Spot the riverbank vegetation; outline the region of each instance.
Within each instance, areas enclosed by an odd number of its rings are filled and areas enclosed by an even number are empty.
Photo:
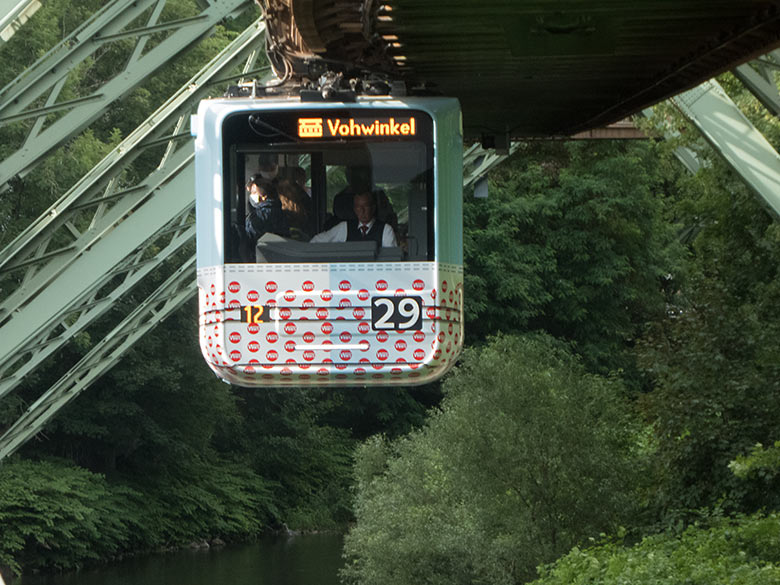
[[[777,583],[780,393],[780,226],[715,155],[683,130],[680,137],[698,151],[704,166],[691,176],[672,157],[673,142],[530,142],[490,175],[489,199],[465,198],[464,225],[467,349],[457,369],[440,384],[417,388],[249,391],[219,383],[202,362],[197,345],[197,309],[194,301],[159,326],[0,469],[0,565],[14,571],[65,570],[141,552],[163,550],[204,541],[243,541],[270,530],[348,530],[344,579],[354,585],[490,584],[671,583],[684,575],[692,583]],[[107,152],[253,17],[222,24],[216,34],[137,91],[0,198],[0,245],[6,244]],[[50,0],[24,29],[26,34],[0,48],[5,83],[35,54],[83,20],[68,1]],[[0,428],[7,427],[49,385],[108,332],[110,324],[98,324],[0,403]],[[116,48],[83,69],[83,84],[126,55]],[[752,101],[726,78],[726,85],[750,115],[759,114]],[[127,311],[150,292],[152,284],[122,300],[115,310]],[[775,144],[780,136],[776,121],[757,117],[756,122]],[[152,162],[141,157],[129,172],[142,176]],[[189,0],[171,3],[184,16],[194,11]],[[99,1],[78,4],[87,15]],[[0,152],[14,140],[4,134]]]

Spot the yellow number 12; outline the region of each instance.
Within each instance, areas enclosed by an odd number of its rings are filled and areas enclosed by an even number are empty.
[[[242,319],[249,323],[253,323],[257,324],[263,322],[262,318],[264,311],[264,307],[261,305],[248,305],[241,308],[246,312],[246,318]]]

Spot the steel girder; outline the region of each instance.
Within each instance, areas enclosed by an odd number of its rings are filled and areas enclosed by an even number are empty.
[[[46,154],[83,130],[113,102],[120,99],[137,86],[147,77],[182,51],[208,34],[219,21],[244,9],[252,4],[251,0],[210,0],[206,9],[199,16],[170,22],[158,23],[166,0],[113,0],[31,67],[25,71],[0,92],[0,125],[34,119],[27,137],[14,153],[0,163],[0,191],[7,189],[11,178],[25,176]],[[72,69],[104,45],[124,38],[135,38],[137,43],[123,70],[91,94],[62,102],[56,101]],[[143,52],[150,35],[164,31],[171,32],[166,38],[147,52]],[[124,29],[148,11],[152,10],[144,27],[128,30]],[[47,118],[54,113],[62,113],[57,119],[46,126]],[[39,103],[48,91],[44,106]]]
[[[211,84],[229,79],[236,66],[248,57],[254,59],[264,37],[264,25],[259,21],[248,29],[112,152],[26,231],[0,253],[0,272],[24,271],[17,287],[0,305],[0,397],[16,387],[25,375],[42,365],[53,353],[96,318],[106,312],[118,298],[193,239],[192,211],[194,206],[192,158],[193,154],[192,139],[183,127],[200,99],[207,97]],[[127,165],[144,150],[159,144],[168,144],[158,168],[138,185],[120,187],[120,175]],[[171,136],[166,131],[172,124],[175,130]]]
[[[473,144],[465,149],[463,164],[464,172],[463,187],[465,189],[474,185],[491,170],[516,152],[521,143],[519,142],[510,143],[509,154],[498,154],[492,150],[486,150],[478,144]]]
[[[24,25],[31,16],[40,8],[41,4],[39,0],[0,0],[0,42],[5,42],[13,36],[20,27]]]
[[[756,97],[774,116],[780,116],[780,95],[774,74],[780,67],[780,49],[748,64],[742,65],[736,68],[733,73]],[[754,65],[755,69],[750,66]]]
[[[712,80],[675,97],[671,100],[695,126],[712,146],[742,178],[749,187],[754,190],[776,215],[780,215],[780,156],[772,146],[739,109],[716,81]]]
[[[58,411],[116,363],[122,355],[157,324],[194,294],[196,288],[194,275],[195,259],[194,255],[168,278],[146,301],[142,303],[65,375],[28,408],[24,413],[0,438],[0,461],[12,454],[39,431]],[[188,174],[187,179],[194,180],[194,174]]]

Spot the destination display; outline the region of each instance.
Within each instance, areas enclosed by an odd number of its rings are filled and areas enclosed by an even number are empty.
[[[298,118],[298,137],[307,139],[318,138],[382,137],[413,137],[417,135],[418,122],[413,115],[408,117],[352,118],[305,117]]]

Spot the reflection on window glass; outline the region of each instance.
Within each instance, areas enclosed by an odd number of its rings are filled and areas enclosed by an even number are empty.
[[[422,140],[309,143],[298,140],[258,140],[236,141],[227,151],[230,173],[225,176],[230,210],[226,236],[229,262],[329,262],[425,260],[432,259],[432,169],[430,143]]]

